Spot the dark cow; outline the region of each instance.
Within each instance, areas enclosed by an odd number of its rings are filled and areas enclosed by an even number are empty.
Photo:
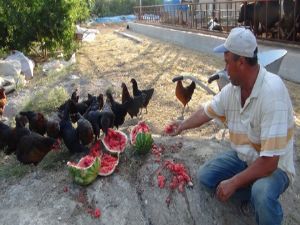
[[[244,22],[245,27],[246,26],[250,26],[252,29],[254,25],[254,9],[255,3],[249,3],[245,2],[242,6],[241,4],[241,9],[239,15],[238,22],[240,23]]]
[[[294,11],[295,5],[294,0],[284,0],[283,3],[283,10],[284,14],[279,24],[280,28],[280,37],[283,38],[290,40],[292,39],[292,32],[294,25]]]
[[[283,3],[283,10],[284,14],[280,21],[279,25],[280,29],[279,28],[280,33],[280,37],[288,40],[292,40],[296,36],[297,32],[300,32],[300,0],[284,0]]]
[[[270,29],[274,27],[276,23],[280,20],[280,5],[278,0],[273,0],[271,1],[258,1],[255,3],[249,3],[249,5],[246,1],[241,7],[241,9],[238,20],[241,24],[243,21],[245,26],[251,26],[254,31],[256,34],[260,33],[259,31],[259,27],[261,27],[261,32],[265,32]]]

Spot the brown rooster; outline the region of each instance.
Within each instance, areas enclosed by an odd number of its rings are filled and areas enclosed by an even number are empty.
[[[177,98],[183,105],[182,116],[181,114],[182,118],[185,110],[186,105],[188,104],[191,99],[193,94],[196,87],[196,85],[194,81],[189,85],[185,87],[183,86],[182,81],[183,80],[177,79],[173,79],[173,83],[174,82],[178,81],[177,82],[175,93]]]
[[[2,87],[0,90],[0,118],[2,117],[4,110],[4,108],[7,102],[7,99],[5,93],[5,89]]]

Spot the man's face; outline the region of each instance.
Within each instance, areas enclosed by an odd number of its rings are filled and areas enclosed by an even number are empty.
[[[225,67],[230,78],[231,83],[236,86],[239,86],[240,84],[240,63],[241,57],[236,60],[234,59],[234,55],[230,52],[225,52],[224,54],[224,58],[226,65],[226,67]]]

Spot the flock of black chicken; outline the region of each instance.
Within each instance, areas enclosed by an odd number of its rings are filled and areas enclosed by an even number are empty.
[[[125,83],[121,84],[122,92],[122,97],[121,102],[116,101],[109,90],[105,91],[106,99],[105,103],[103,94],[96,96],[89,94],[87,99],[79,102],[79,97],[76,89],[68,100],[58,108],[58,120],[53,120],[47,119],[42,113],[31,111],[21,111],[15,116],[16,126],[12,127],[0,121],[0,149],[5,149],[5,154],[10,154],[15,153],[20,163],[37,165],[51,150],[59,150],[62,139],[65,145],[71,153],[86,152],[87,154],[89,150],[88,146],[99,138],[101,129],[103,133],[107,134],[109,128],[117,127],[117,129],[124,123],[127,112],[131,118],[136,117],[142,113],[142,109],[145,108],[147,114],[147,107],[154,93],[154,88],[142,90],[139,89],[136,79],[131,79],[133,95],[130,94]],[[195,86],[194,82],[184,88],[181,81],[176,79],[177,83],[175,93],[176,97],[184,105],[183,112],[186,105],[191,99],[194,92]],[[4,90],[0,89],[0,115],[1,117],[7,100]],[[72,126],[77,122],[77,127]]]
[[[109,128],[118,127],[124,123],[127,112],[131,118],[136,117],[140,114],[143,108],[147,110],[147,106],[154,92],[153,88],[145,90],[139,90],[137,83],[135,79],[131,79],[133,95],[130,94],[125,83],[122,83],[122,98],[121,102],[116,101],[109,90],[105,92],[106,97],[105,102],[103,94],[99,94],[99,96],[95,96],[88,94],[87,100],[79,101],[79,97],[76,89],[72,94],[70,98],[58,108],[58,120],[53,120],[47,119],[41,112],[27,111],[19,112],[15,118],[16,123],[15,127],[11,127],[0,121],[0,149],[5,149],[5,154],[10,154],[15,153],[17,158],[21,163],[37,165],[50,151],[60,149],[61,139],[71,153],[84,152],[89,152],[89,145],[98,139],[101,131],[106,134]],[[77,122],[77,127],[72,126]]]

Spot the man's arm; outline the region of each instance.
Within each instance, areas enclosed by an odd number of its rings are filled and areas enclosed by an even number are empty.
[[[181,133],[181,132],[185,130],[194,128],[198,127],[207,122],[211,120],[213,118],[208,117],[204,110],[204,106],[200,106],[198,110],[195,112],[188,118],[182,122],[177,123],[177,128],[175,132],[171,135],[177,135]]]
[[[216,193],[219,200],[224,201],[228,200],[232,194],[234,194],[237,189],[242,188],[247,186],[256,180],[260,178],[268,176],[277,169],[279,158],[279,156],[275,156],[271,157],[262,156],[255,160],[248,168],[229,179],[223,181],[218,185]]]

